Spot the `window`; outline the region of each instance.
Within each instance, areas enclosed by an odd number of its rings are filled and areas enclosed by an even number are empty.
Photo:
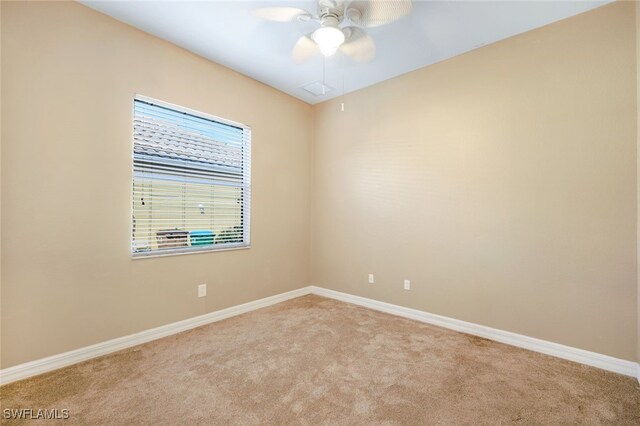
[[[133,257],[167,254],[187,253],[249,246],[250,178],[250,147],[251,131],[249,127],[190,110],[142,97],[136,97],[134,101],[132,246]]]

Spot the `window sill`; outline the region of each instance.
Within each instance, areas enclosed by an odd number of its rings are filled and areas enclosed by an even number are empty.
[[[165,250],[161,252],[155,251],[132,253],[130,258],[133,260],[161,257],[165,257],[181,255],[188,255],[215,252],[250,249],[252,245],[241,245],[237,246],[230,246],[213,248],[209,247],[196,249],[191,248],[185,249]]]

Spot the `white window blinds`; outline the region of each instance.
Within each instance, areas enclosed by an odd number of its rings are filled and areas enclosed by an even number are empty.
[[[134,101],[132,246],[133,256],[139,256],[190,252],[249,246],[250,178],[250,127],[145,98],[137,97]]]

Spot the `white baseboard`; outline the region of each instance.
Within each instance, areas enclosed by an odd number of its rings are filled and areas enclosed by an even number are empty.
[[[515,346],[629,376],[636,377],[640,383],[640,364],[592,352],[492,328],[430,313],[314,286],[309,286],[295,290],[213,312],[104,342],[0,370],[0,385],[6,384],[44,373],[134,346],[238,315],[308,294],[315,294],[403,317]]]
[[[191,329],[265,307],[310,293],[310,286],[246,303],[173,323],[96,344],[78,349],[0,370],[0,385],[2,385],[54,370],[124,349]]]
[[[605,355],[534,338],[455,319],[414,309],[404,307],[332,290],[311,286],[311,293],[403,317],[480,337],[545,354],[633,377],[637,377],[640,383],[640,365],[634,362],[620,359]]]

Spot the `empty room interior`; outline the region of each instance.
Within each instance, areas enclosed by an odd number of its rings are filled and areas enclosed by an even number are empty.
[[[2,1],[0,5],[0,420],[3,424],[154,425],[640,425],[639,125],[640,3],[633,1],[423,1],[419,0],[83,1]]]

